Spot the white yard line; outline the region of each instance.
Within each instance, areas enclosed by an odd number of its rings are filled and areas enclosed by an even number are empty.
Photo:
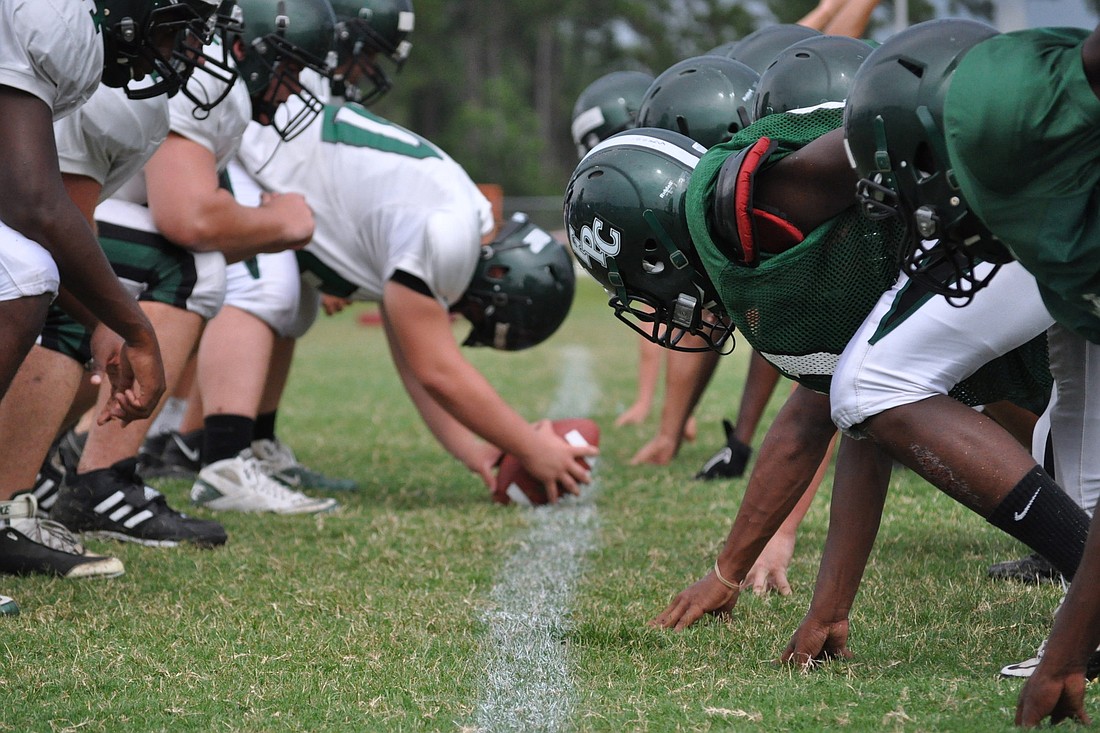
[[[569,728],[577,692],[570,672],[566,642],[571,623],[571,599],[586,554],[596,546],[599,519],[593,497],[599,486],[595,478],[578,499],[570,497],[559,505],[527,509],[530,525],[518,541],[518,549],[507,558],[490,595],[491,608],[482,616],[488,632],[481,648],[485,678],[474,719],[476,731],[556,731]],[[547,415],[551,419],[587,416],[594,404],[599,391],[593,380],[590,352],[575,346],[563,355],[564,368],[559,387]]]

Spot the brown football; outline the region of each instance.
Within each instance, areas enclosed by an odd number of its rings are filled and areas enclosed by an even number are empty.
[[[492,495],[493,500],[501,504],[542,505],[550,502],[544,486],[527,471],[516,457],[506,453],[499,465],[495,486]],[[599,445],[600,431],[598,426],[593,420],[585,418],[571,418],[550,421],[555,433],[574,445]],[[588,460],[578,457],[578,461],[587,468],[591,467]],[[563,496],[567,493],[559,487],[559,496]]]

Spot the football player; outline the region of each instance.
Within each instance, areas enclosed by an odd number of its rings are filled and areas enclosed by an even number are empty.
[[[828,400],[831,373],[857,328],[897,277],[895,253],[907,234],[900,224],[866,221],[850,195],[853,178],[843,147],[840,104],[807,111],[768,116],[708,155],[681,137],[665,131],[614,137],[586,157],[571,181],[565,200],[573,249],[592,273],[616,294],[611,305],[664,345],[675,347],[683,330],[692,330],[721,350],[735,324],[752,346],[800,385],[795,408],[788,401],[772,430],[786,430],[808,418],[816,427],[797,435],[806,446],[785,445],[782,450],[797,451],[787,464],[765,459],[765,447],[781,450],[767,438],[726,546],[710,574],[679,595],[652,623],[681,629],[705,613],[732,609],[746,569],[803,489],[832,432]],[[950,368],[928,376],[917,409],[934,403],[953,416],[959,433],[925,424],[922,433],[937,432],[922,443],[882,444],[892,455],[1001,528],[1032,545],[1071,575],[1080,556],[1084,515],[1003,429],[946,393],[979,405],[1004,397],[1029,397],[1044,387],[1045,363],[1041,327],[1015,332],[998,344],[1000,356],[979,373],[961,371],[967,378],[952,384]],[[848,609],[876,532],[892,461],[875,443],[842,438],[832,505],[833,519],[811,612],[782,656],[802,662],[831,655],[847,655],[847,616],[836,609]],[[982,475],[986,465],[959,447],[972,447],[974,435],[983,435],[1005,460],[1006,471]],[[1038,482],[1044,487],[1020,522],[1005,522],[1018,508],[1017,497]],[[762,463],[783,476],[769,486],[753,480]],[[944,465],[974,480],[965,486],[952,481]],[[621,243],[617,254],[601,245],[611,237]],[[716,322],[702,319],[703,308],[720,314]],[[844,616],[821,623],[822,609]],[[644,241],[654,238],[663,246],[646,251]],[[660,199],[637,199],[664,191]],[[607,278],[613,270],[620,285]]]
[[[975,278],[947,272],[955,262],[1018,260],[1035,277],[1046,306],[1063,329],[1051,333],[1079,359],[1072,403],[1052,416],[1052,436],[1057,441],[1060,426],[1090,435],[1089,388],[1097,383],[1087,367],[1100,335],[1095,258],[1096,194],[1100,181],[1095,163],[1100,92],[1100,29],[1045,28],[1002,34],[959,21],[922,23],[888,40],[889,48],[873,55],[853,90],[853,106],[844,124],[852,157],[860,176],[861,199],[869,212],[899,218],[922,235],[939,237],[938,247],[911,247],[906,268],[937,291],[964,302],[985,287],[993,287],[1002,275]],[[1084,561],[1056,617],[1054,629],[1021,694],[1015,722],[1028,726],[1069,718],[1087,721],[1083,700],[1087,662],[1100,641],[1096,616],[1100,609],[1100,532],[1091,532]],[[1093,441],[1064,451],[1055,443],[1056,471],[1092,478],[1092,485],[1078,497],[1091,509],[1095,509],[1097,468]],[[896,60],[916,51],[911,66]]]
[[[256,207],[239,206],[220,180],[250,119],[270,126],[283,138],[293,137],[318,113],[320,101],[296,80],[300,69],[308,67],[325,74],[334,42],[335,20],[327,0],[242,0],[232,17],[224,18],[228,56],[217,45],[206,50],[211,57],[225,56],[240,75],[234,80],[192,75],[193,97],[223,100],[206,113],[198,112],[190,98],[180,95],[170,101],[170,132],[136,178],[95,210],[101,240],[119,271],[132,281],[144,308],[158,329],[170,385],[176,383],[208,320],[218,312],[225,294],[225,260],[237,261],[262,252],[301,246],[312,235],[312,212],[302,196],[293,194],[268,197]],[[50,515],[75,531],[102,534],[118,539],[159,546],[187,542],[210,547],[225,541],[208,523],[181,520],[159,525],[139,521],[162,504],[137,470],[136,459],[150,420],[122,432],[111,425],[92,425],[82,447],[70,434],[61,441],[67,472]],[[331,509],[333,502],[281,494],[285,511],[306,512]],[[292,98],[294,107],[284,113],[281,105]]]
[[[191,479],[201,471],[225,488],[235,475],[209,466],[228,460],[227,466],[246,450],[261,475],[284,484],[300,497],[300,490],[349,491],[358,488],[354,480],[331,477],[301,464],[288,444],[276,436],[277,413],[300,332],[295,327],[299,295],[299,271],[293,252],[263,253],[252,263],[231,264],[227,271],[227,287],[224,307],[204,332],[198,354],[198,378],[180,431],[184,435],[172,439],[180,451],[166,451],[160,459],[179,473],[189,469]],[[330,80],[311,72],[303,77],[321,98],[342,102],[347,95],[375,100],[392,86],[378,56],[384,55],[400,67],[408,55],[415,17],[409,0],[343,0],[335,3],[337,64]],[[190,440],[196,440],[202,444],[201,461],[188,460],[181,454]],[[267,497],[252,493],[254,502],[260,506],[270,501]],[[238,498],[249,495],[249,486],[239,486]],[[242,353],[241,340],[247,337],[250,348]],[[217,426],[232,421],[232,431]],[[205,430],[212,422],[214,431]]]
[[[461,353],[451,333],[450,312],[459,312],[474,324],[466,343],[510,350],[532,347],[549,337],[564,320],[572,300],[574,286],[571,261],[562,245],[524,219],[507,223],[486,248],[480,242],[493,228],[491,206],[459,165],[434,144],[356,105],[327,106],[323,121],[273,155],[278,141],[264,129],[250,125],[239,156],[242,166],[264,190],[278,191],[301,185],[318,214],[315,238],[298,254],[304,281],[321,291],[347,299],[379,302],[393,357],[409,395],[437,440],[489,487],[493,484],[493,468],[505,451],[518,457],[530,473],[545,484],[553,501],[561,489],[573,494],[590,476],[574,459],[597,454],[596,447],[571,447],[544,424],[531,425],[513,410]],[[238,495],[201,472],[191,494],[195,502],[215,508],[237,509]],[[303,323],[309,323],[317,310],[316,293],[303,297]]]
[[[139,100],[175,92],[196,62],[194,51],[209,34],[214,0],[111,1],[57,5],[5,0],[0,7],[0,138],[5,144],[0,169],[10,183],[0,207],[0,232],[6,281],[2,287],[6,345],[0,375],[0,394],[5,393],[41,328],[53,296],[95,333],[97,368],[107,370],[110,380],[99,419],[126,422],[150,414],[164,388],[163,367],[155,335],[149,322],[109,268],[79,204],[84,200],[64,184],[50,121],[70,115],[91,97],[100,84],[125,90],[126,96]],[[30,493],[10,500],[15,488],[2,488],[0,510],[5,528],[0,549],[0,571],[14,573],[43,572],[69,577],[121,575],[122,565],[117,559],[88,554],[63,527],[38,519],[35,499]]]

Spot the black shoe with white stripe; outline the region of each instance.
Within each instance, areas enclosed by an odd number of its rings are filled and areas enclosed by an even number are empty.
[[[58,444],[56,440],[51,447],[39,470],[32,492],[37,501],[37,511],[42,518],[47,518],[62,485],[66,472],[59,453]]]
[[[129,458],[118,462],[108,468],[68,476],[50,513],[52,519],[81,534],[132,542],[153,546],[175,546],[182,542],[208,547],[223,545],[227,539],[226,531],[218,522],[190,517],[169,507],[163,495],[146,485],[136,471],[137,459]]]

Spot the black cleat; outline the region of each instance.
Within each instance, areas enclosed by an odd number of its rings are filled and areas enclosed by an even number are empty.
[[[136,457],[117,462],[108,468],[68,476],[51,513],[52,518],[79,533],[153,546],[170,547],[185,542],[204,547],[220,546],[227,541],[227,533],[217,521],[192,518],[169,507],[163,494],[146,485],[136,470]]]

